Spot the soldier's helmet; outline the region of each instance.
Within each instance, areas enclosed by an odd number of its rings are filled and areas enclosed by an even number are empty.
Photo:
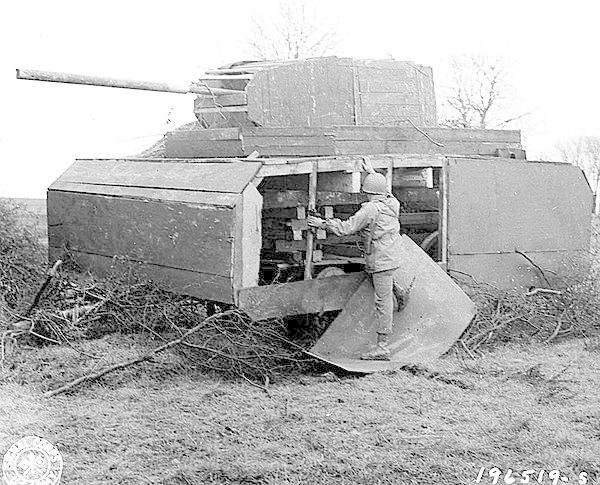
[[[365,178],[362,184],[362,191],[369,194],[373,194],[384,195],[388,193],[387,182],[385,176],[379,173],[369,173]]]

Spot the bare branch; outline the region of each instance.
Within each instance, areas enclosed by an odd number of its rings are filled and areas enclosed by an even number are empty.
[[[497,59],[488,59],[487,57],[471,55],[452,59],[450,63],[451,75],[451,84],[444,103],[449,112],[443,124],[453,127],[472,128],[487,128],[497,118],[500,111],[502,102],[507,96],[509,86],[507,80],[508,74],[502,62]],[[525,116],[519,114],[508,117],[500,124],[505,125],[518,120]]]
[[[287,60],[327,55],[331,53],[340,42],[334,28],[317,13],[316,9],[308,9],[306,0],[280,0],[278,10],[272,19],[254,18],[252,22],[252,29],[247,41],[250,54],[262,60]]]

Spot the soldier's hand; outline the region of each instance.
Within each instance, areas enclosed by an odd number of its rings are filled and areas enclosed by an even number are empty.
[[[312,227],[319,228],[324,228],[325,226],[325,221],[321,218],[309,215],[307,218],[307,224]]]

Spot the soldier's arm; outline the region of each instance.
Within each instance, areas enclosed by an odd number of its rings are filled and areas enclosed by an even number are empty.
[[[367,227],[371,222],[375,214],[376,209],[370,204],[365,204],[355,214],[345,221],[335,218],[325,220],[324,225],[325,229],[338,236],[350,235],[354,234]]]

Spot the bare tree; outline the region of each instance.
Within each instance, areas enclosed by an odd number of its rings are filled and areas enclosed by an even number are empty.
[[[563,161],[580,167],[583,171],[594,193],[595,198],[594,211],[596,215],[600,214],[600,137],[596,136],[582,136],[563,141],[557,144],[557,150]]]
[[[285,60],[319,56],[330,54],[339,43],[338,35],[328,21],[319,16],[316,8],[316,4],[311,7],[305,0],[280,0],[277,11],[273,18],[254,18],[252,31],[248,42],[251,54],[260,60]]]
[[[450,73],[447,85],[443,90],[447,93],[441,103],[446,112],[442,124],[457,128],[479,128],[483,129],[492,127],[501,128],[530,114],[510,115],[511,110],[506,108],[512,88],[509,82],[508,72],[504,61],[479,55],[467,55],[455,58],[450,61]]]

